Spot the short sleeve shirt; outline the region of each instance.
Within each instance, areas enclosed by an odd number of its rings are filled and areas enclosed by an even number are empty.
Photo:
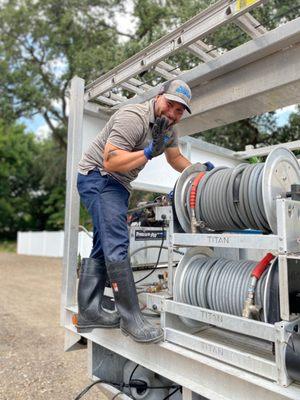
[[[103,159],[104,149],[107,142],[123,150],[132,152],[142,150],[147,147],[152,139],[151,129],[155,120],[154,109],[154,99],[141,104],[129,105],[122,107],[112,116],[103,129],[95,138],[83,156],[79,164],[79,173],[86,175],[91,170],[98,168],[101,174],[106,174],[103,164]],[[119,181],[128,191],[132,191],[130,183],[137,177],[138,173],[142,170],[142,166],[124,173],[114,172],[109,172],[109,174]],[[170,127],[168,134],[171,139],[167,147],[178,147],[178,135],[174,127]]]

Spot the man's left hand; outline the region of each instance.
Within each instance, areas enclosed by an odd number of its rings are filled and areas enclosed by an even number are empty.
[[[150,160],[154,157],[156,157],[162,154],[169,143],[171,137],[167,134],[167,130],[169,122],[167,118],[163,117],[157,117],[151,131],[152,135],[152,140],[148,146],[144,149],[144,153],[147,159]]]

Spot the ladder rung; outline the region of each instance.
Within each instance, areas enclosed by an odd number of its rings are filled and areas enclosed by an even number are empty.
[[[118,94],[116,94],[111,91],[109,92],[107,92],[102,95],[110,99],[114,100],[118,102],[126,101],[127,99],[127,98]]]
[[[102,95],[100,96],[98,96],[96,100],[108,105],[113,106],[119,103],[119,101],[112,100],[111,98],[106,97]]]
[[[163,77],[168,80],[173,79],[178,75],[176,75],[174,74],[169,72],[164,69],[159,67],[160,66],[157,66],[154,68],[155,72],[156,72]]]
[[[206,44],[206,43],[201,40],[199,40],[194,43],[195,44],[200,48],[200,49],[204,51],[208,54],[214,58],[218,57],[220,55],[218,51],[215,48],[214,50],[214,46]]]
[[[160,69],[161,68],[174,75],[179,75],[181,72],[179,68],[178,67],[174,67],[171,65],[163,61],[162,61],[157,64],[157,65]]]
[[[255,38],[259,37],[267,32],[267,29],[258,22],[250,13],[246,13],[235,20],[234,21],[235,24],[247,34],[251,37]]]
[[[144,89],[142,87],[138,87],[127,82],[124,82],[120,84],[121,87],[127,90],[136,94],[142,94],[144,93]]]
[[[145,90],[147,90],[152,89],[152,85],[151,87],[150,85],[139,80],[135,78],[129,78],[127,82],[135,86],[140,87]]]
[[[199,42],[197,42],[188,46],[188,50],[197,56],[202,60],[205,62],[209,61],[217,57],[219,55],[218,54],[215,50],[211,50],[208,45],[205,49],[200,44],[199,46]]]

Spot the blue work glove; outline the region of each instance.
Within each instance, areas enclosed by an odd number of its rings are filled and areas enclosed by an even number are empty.
[[[206,170],[209,171],[210,171],[215,168],[214,164],[213,164],[209,161],[206,162],[202,164],[205,166],[206,166]]]
[[[163,153],[166,147],[170,140],[170,136],[167,135],[167,130],[169,123],[168,118],[160,117],[156,117],[155,121],[151,131],[152,135],[152,140],[148,146],[144,150],[144,154],[149,161],[154,157],[158,156]]]

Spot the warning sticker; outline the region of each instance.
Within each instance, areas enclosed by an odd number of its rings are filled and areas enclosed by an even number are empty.
[[[257,2],[257,0],[237,0],[236,9],[236,11],[240,11],[240,10],[253,4]]]

